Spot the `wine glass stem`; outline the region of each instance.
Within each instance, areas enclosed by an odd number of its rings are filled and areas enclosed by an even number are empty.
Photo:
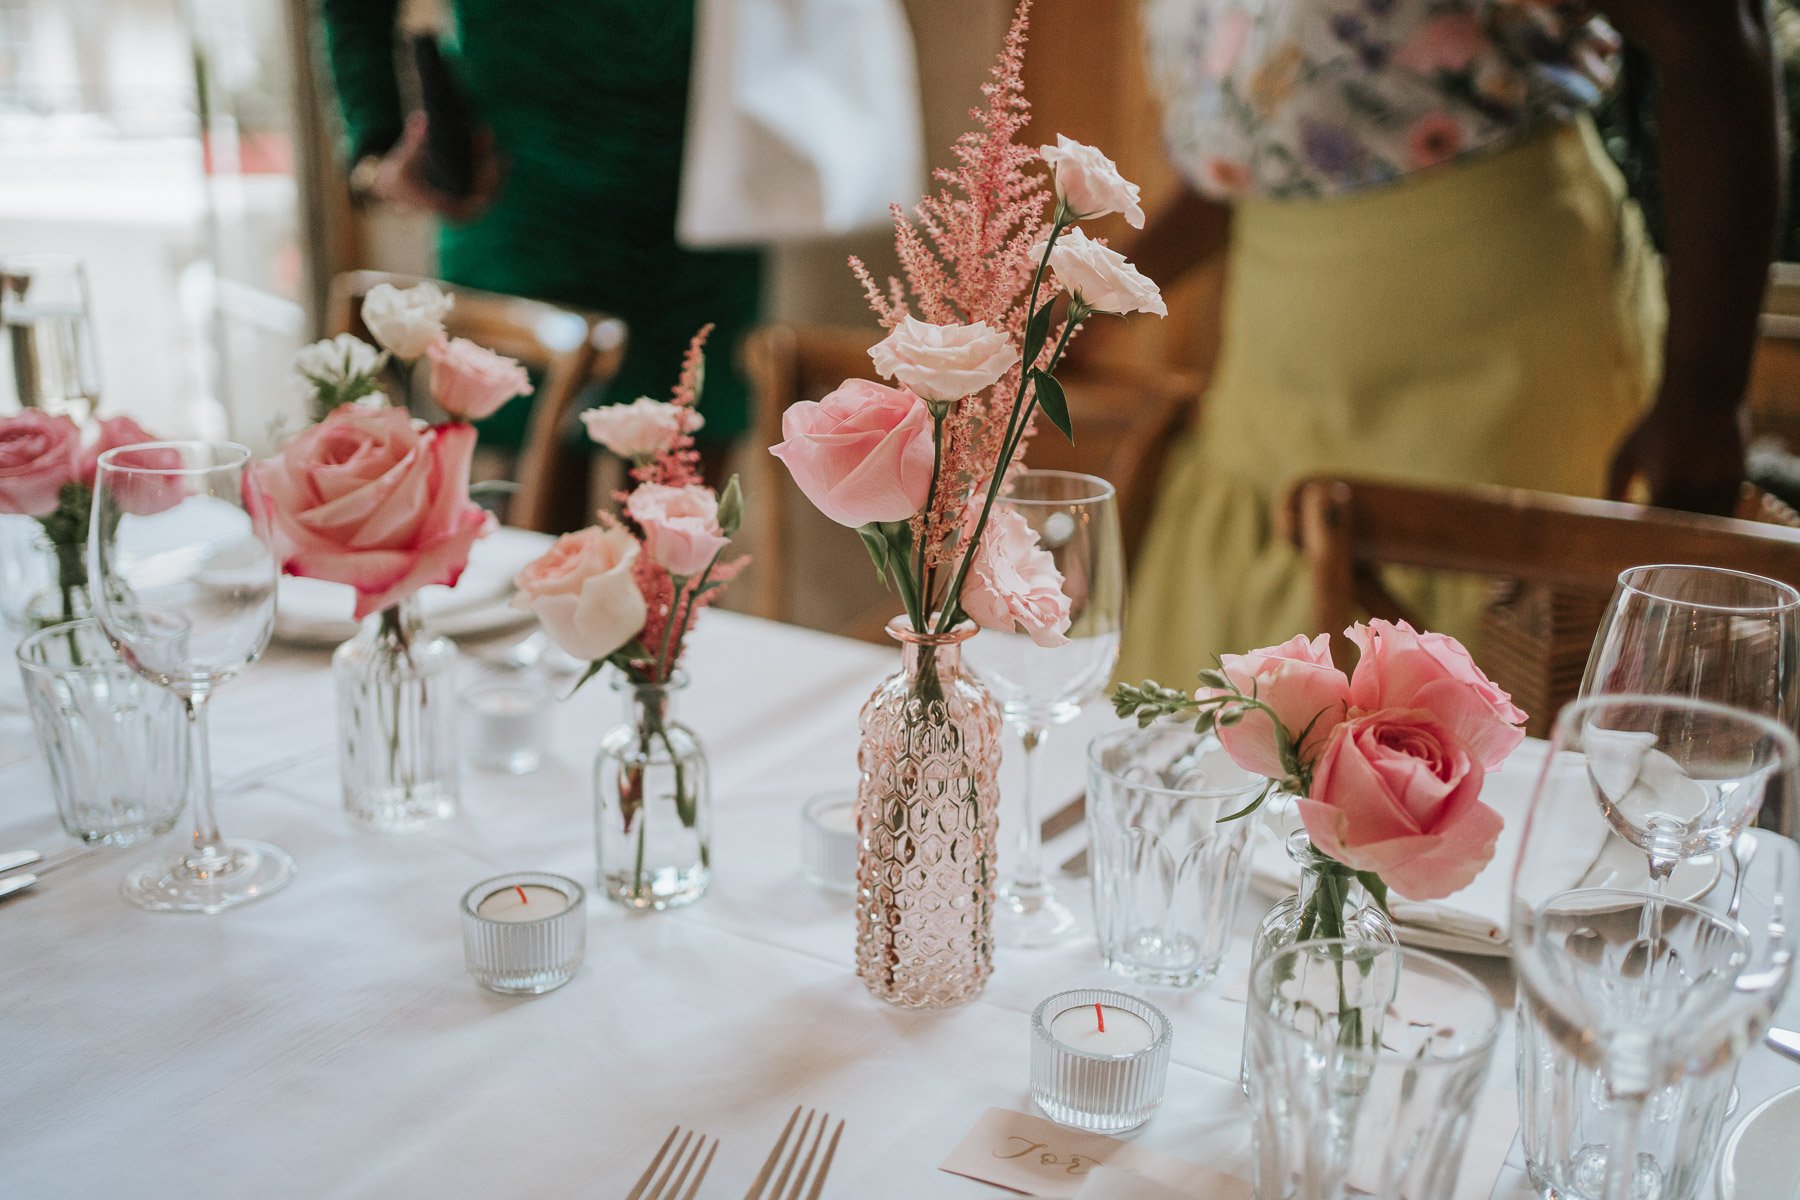
[[[1637,1152],[1641,1118],[1646,1096],[1609,1096],[1613,1115],[1603,1200],[1636,1200]]]
[[[1039,888],[1043,882],[1041,859],[1041,830],[1036,817],[1035,800],[1037,785],[1037,750],[1047,734],[1047,727],[1040,725],[1024,727],[1021,731],[1024,772],[1020,813],[1021,826],[1018,841],[1018,864],[1014,874],[1014,883],[1026,889]]]
[[[192,835],[195,858],[215,858],[223,854],[223,844],[215,819],[206,703],[208,697],[203,693],[187,697],[184,701],[189,741],[189,785],[192,798],[194,825]]]

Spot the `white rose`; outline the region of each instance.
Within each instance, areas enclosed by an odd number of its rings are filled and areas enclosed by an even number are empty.
[[[379,343],[396,357],[409,362],[418,359],[433,341],[444,333],[443,320],[452,307],[453,299],[431,283],[426,282],[407,289],[401,289],[385,283],[372,288],[363,300],[362,315],[364,323]]]
[[[995,384],[1020,358],[1008,335],[981,322],[964,325],[934,325],[908,316],[868,352],[879,374],[899,381],[924,400],[942,402],[965,398]]]
[[[1097,149],[1058,134],[1056,146],[1040,146],[1040,154],[1051,169],[1057,193],[1077,218],[1096,218],[1116,213],[1123,214],[1131,228],[1143,229],[1146,216],[1140,202],[1140,188],[1124,179],[1113,162]]]
[[[571,656],[590,661],[604,660],[642,631],[648,611],[633,572],[641,545],[626,529],[589,527],[559,538],[549,549],[517,574],[511,606],[533,612],[552,641]]]
[[[1166,317],[1167,309],[1156,285],[1120,254],[1087,237],[1080,229],[1071,227],[1059,237],[1050,252],[1050,266],[1055,279],[1064,289],[1095,311],[1118,315],[1142,311]],[[1043,243],[1034,248],[1034,257],[1043,255]]]
[[[653,458],[670,448],[681,435],[698,429],[704,424],[701,415],[687,407],[641,397],[629,404],[612,404],[585,411],[580,416],[591,439],[623,458],[637,460]]]
[[[295,390],[300,396],[309,400],[316,398],[362,400],[377,392],[374,379],[385,361],[384,353],[348,333],[307,345],[297,352],[293,361]]]

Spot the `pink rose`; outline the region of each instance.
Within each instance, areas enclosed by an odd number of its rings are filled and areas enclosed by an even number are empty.
[[[1298,803],[1308,837],[1316,848],[1354,870],[1374,872],[1399,895],[1418,901],[1441,899],[1470,884],[1492,857],[1503,822],[1500,815],[1479,800],[1484,771],[1470,748],[1429,711],[1381,711],[1344,722],[1335,729],[1315,770],[1311,795]]]
[[[527,371],[518,362],[462,338],[451,339],[439,336],[428,345],[425,352],[431,363],[430,389],[433,400],[452,417],[470,421],[487,418],[510,398],[529,394],[532,390]]]
[[[630,404],[610,404],[582,412],[581,418],[591,438],[622,458],[640,461],[654,458],[670,449],[680,437],[703,427],[703,417],[691,408],[640,396]]]
[[[689,579],[702,573],[729,541],[720,528],[717,496],[708,488],[698,485],[679,487],[645,483],[632,491],[626,501],[626,511],[644,533],[644,545],[653,560],[673,576]]]
[[[36,409],[27,409],[0,419],[0,512],[38,517],[48,516],[58,508],[60,490],[66,483],[81,481],[82,455],[79,429],[67,416],[52,416]]]
[[[921,399],[911,392],[861,380],[849,380],[819,401],[792,404],[783,414],[783,440],[769,451],[784,463],[802,492],[830,520],[854,528],[873,522],[903,521],[924,507],[933,464],[933,423]]]
[[[558,538],[546,552],[519,572],[514,581],[517,590],[510,603],[513,607],[532,611],[552,640],[569,655],[591,661],[603,660],[625,645],[643,629],[648,610],[633,573],[640,551],[639,543],[625,529],[589,527]]]
[[[989,327],[984,321],[960,325],[936,325],[908,316],[893,328],[887,337],[868,351],[880,375],[894,379],[927,401],[949,402],[973,395],[995,384],[1020,358],[1010,338],[1003,331]]]
[[[1351,681],[1333,665],[1328,634],[1309,639],[1299,634],[1285,643],[1243,654],[1226,654],[1221,657],[1222,672],[1239,691],[1266,704],[1291,738],[1301,739],[1295,750],[1302,762],[1311,761],[1326,743],[1332,731],[1346,719]],[[1218,727],[1217,733],[1230,758],[1244,770],[1276,780],[1289,775],[1280,753],[1270,715],[1259,709],[1248,709],[1239,721]],[[1214,689],[1200,689],[1195,698],[1205,699],[1222,694]]]
[[[427,584],[454,585],[467,564],[471,544],[488,528],[488,516],[468,498],[468,477],[476,436],[472,427],[460,423],[421,430],[403,409],[343,406],[290,441],[278,455],[252,467],[251,484],[268,514],[286,573],[347,584],[357,590],[356,619],[396,604]]]
[[[1025,632],[1041,648],[1065,644],[1071,621],[1070,602],[1063,590],[1063,579],[1050,552],[1041,547],[1037,533],[1018,511],[1003,506],[994,508],[972,560],[959,598],[962,609],[981,627],[1002,632]]]
[[[1362,714],[1384,709],[1419,709],[1431,712],[1469,746],[1486,769],[1496,769],[1525,737],[1521,726],[1527,715],[1475,665],[1467,650],[1455,639],[1443,634],[1417,632],[1407,623],[1376,620],[1347,629],[1346,634],[1361,650],[1361,658],[1351,677],[1350,704]]]
[[[1432,76],[1442,72],[1458,72],[1470,66],[1486,43],[1477,15],[1472,11],[1455,11],[1435,17],[1425,22],[1394,54],[1393,62],[1404,69],[1421,75]]]
[[[187,487],[184,476],[172,473],[167,475],[141,474],[114,477],[113,493],[120,509],[134,515],[152,515],[174,507],[187,495]],[[157,438],[127,415],[97,420],[97,437],[83,451],[80,467],[80,481],[91,487],[95,483],[100,457],[111,450],[157,442]],[[185,464],[180,450],[170,445],[146,445],[127,455],[115,455],[111,461],[116,465],[148,472],[178,472]]]
[[[1079,218],[1095,218],[1122,213],[1131,227],[1142,230],[1145,220],[1138,186],[1124,179],[1113,162],[1097,149],[1058,134],[1056,146],[1040,146],[1040,154],[1052,170],[1055,191]]]

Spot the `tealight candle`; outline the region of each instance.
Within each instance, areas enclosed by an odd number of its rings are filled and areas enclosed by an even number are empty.
[[[854,792],[846,790],[823,793],[810,798],[802,808],[802,860],[803,872],[808,881],[825,890],[840,893],[849,893],[855,890],[857,855],[856,798]]]
[[[553,709],[550,695],[545,687],[522,682],[502,681],[479,684],[462,693],[463,727],[471,761],[478,767],[514,774],[527,774],[540,768],[549,736]]]
[[[579,884],[565,877],[543,873],[522,873],[488,879],[472,887],[461,900],[467,969],[484,988],[508,994],[537,994],[557,988],[574,976],[585,952],[585,893]]]
[[[1141,1125],[1155,1113],[1164,1095],[1172,1038],[1171,1026],[1163,1012],[1138,997],[1108,989],[1079,989],[1051,995],[1038,1006],[1032,1017],[1031,1083],[1034,1101],[1053,1120],[1072,1127],[1107,1133],[1121,1132]]]

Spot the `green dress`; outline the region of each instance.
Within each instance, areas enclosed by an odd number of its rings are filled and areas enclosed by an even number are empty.
[[[674,232],[692,53],[694,0],[454,0],[454,40],[444,48],[480,122],[491,128],[505,164],[502,187],[490,209],[466,225],[442,225],[439,272],[447,282],[605,311],[625,321],[630,339],[621,371],[601,400],[668,396],[690,336],[704,323],[716,323],[702,408],[708,444],[735,438],[748,428],[747,387],[735,368],[737,343],[757,320],[763,257],[755,250],[691,251],[677,245]],[[386,151],[398,139],[404,120],[394,69],[396,0],[321,0],[327,49],[353,156]],[[528,398],[512,402],[483,426],[484,440],[518,445],[528,415]]]

